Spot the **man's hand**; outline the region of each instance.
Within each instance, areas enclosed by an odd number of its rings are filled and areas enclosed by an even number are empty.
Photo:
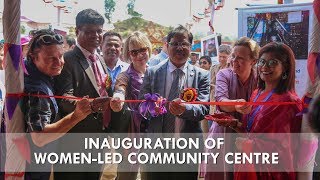
[[[178,98],[173,100],[172,99],[172,103],[171,101],[169,105],[169,110],[171,113],[172,114],[177,116],[180,115],[185,112],[186,108],[185,104],[180,102],[182,102],[182,100]]]
[[[119,97],[113,97],[110,102],[110,106],[111,108],[114,112],[118,112],[122,110],[123,106],[124,103],[123,103]]]
[[[91,107],[93,112],[99,112],[99,113],[103,112],[109,108],[110,100],[112,98],[108,97],[97,97],[99,98],[95,98],[91,103]]]
[[[91,104],[90,100],[86,97],[82,99],[81,100],[76,102],[76,107],[73,113],[73,117],[78,119],[81,120],[85,119],[88,115],[92,113]]]

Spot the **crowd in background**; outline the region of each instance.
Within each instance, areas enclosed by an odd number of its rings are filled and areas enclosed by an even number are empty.
[[[152,50],[152,45],[147,36],[141,32],[134,32],[124,40],[119,33],[111,31],[103,33],[104,18],[91,8],[79,12],[76,18],[76,36],[62,36],[50,30],[39,30],[30,36],[20,38],[28,75],[25,75],[25,92],[32,94],[55,95],[84,97],[80,100],[44,98],[30,96],[24,97],[26,130],[31,135],[31,143],[37,151],[46,145],[52,145],[52,148],[60,148],[54,142],[59,139],[60,143],[68,140],[62,134],[69,133],[174,133],[208,133],[204,136],[213,137],[219,133],[225,134],[226,145],[221,154],[235,150],[242,152],[260,150],[278,151],[283,158],[280,162],[283,172],[260,172],[259,166],[249,167],[256,169],[256,172],[242,172],[246,165],[227,167],[224,172],[210,172],[211,164],[203,165],[198,172],[199,167],[190,165],[192,172],[159,173],[142,171],[148,167],[114,167],[114,165],[106,165],[101,173],[87,173],[84,166],[83,172],[73,173],[55,172],[54,179],[136,179],[139,168],[143,179],[196,179],[200,176],[206,179],[298,179],[299,175],[295,170],[301,155],[300,151],[308,152],[308,147],[299,147],[299,140],[292,140],[289,133],[301,133],[302,104],[294,89],[295,71],[295,61],[294,54],[288,45],[273,42],[261,47],[252,39],[245,37],[240,38],[232,45],[221,44],[217,50],[218,65],[209,55],[200,57],[191,51],[193,36],[184,26],[177,26],[162,39],[163,47]],[[147,118],[139,113],[139,103],[124,103],[123,100],[140,100],[148,93],[157,93],[171,102],[166,105],[168,114]],[[296,102],[296,104],[284,106],[273,105],[269,106],[240,104],[225,106],[212,106],[181,103],[180,92],[185,88],[195,88],[198,94],[196,101],[209,102]],[[205,115],[222,113],[233,118],[231,122],[205,120]],[[264,140],[254,138],[253,133],[285,133],[284,137],[267,136]],[[50,166],[48,173],[27,173],[28,178],[50,179]],[[228,133],[247,133],[246,137],[239,136],[235,142],[228,142]],[[1,46],[0,59],[1,65],[3,60],[3,46]],[[135,172],[122,172],[125,168],[135,169]],[[246,149],[249,143],[252,149]],[[43,134],[46,132],[59,134]],[[287,143],[281,143],[284,138]],[[307,176],[300,176],[301,180]],[[116,172],[117,168],[123,170]]]

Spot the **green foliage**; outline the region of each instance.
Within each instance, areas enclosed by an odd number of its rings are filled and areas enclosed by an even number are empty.
[[[26,33],[26,29],[24,25],[21,25],[20,28],[20,34],[25,34]]]
[[[76,34],[75,31],[75,27],[70,27],[69,30],[69,34],[71,35],[75,35]]]
[[[115,23],[114,24],[115,29],[113,30],[119,33],[125,38],[133,32],[135,31],[139,31],[143,32],[147,34],[148,27],[150,30],[150,21],[145,20],[139,17],[133,17],[123,21],[119,21]],[[157,29],[161,31],[166,35],[169,31],[173,29],[172,27],[166,27],[159,24],[153,23],[155,29]]]
[[[105,14],[104,14],[106,18],[107,19],[109,24],[111,23],[112,15],[112,14],[115,10],[115,6],[116,4],[114,0],[105,0],[104,2],[105,6],[104,4],[105,8]]]
[[[134,10],[135,2],[135,0],[129,0],[128,5],[127,3],[127,8],[128,14],[132,16],[133,17],[142,17],[142,14],[139,13]]]

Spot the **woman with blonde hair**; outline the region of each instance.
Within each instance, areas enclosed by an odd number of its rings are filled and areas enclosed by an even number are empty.
[[[126,39],[124,44],[123,53],[124,60],[131,62],[131,63],[127,71],[120,73],[116,81],[114,94],[112,99],[110,103],[111,109],[116,112],[123,110],[129,113],[130,122],[118,122],[128,125],[122,128],[129,133],[137,133],[144,132],[146,127],[146,120],[141,115],[138,110],[140,104],[136,103],[128,103],[124,104],[121,100],[137,100],[146,70],[147,70],[147,63],[151,55],[152,47],[150,42],[146,35],[140,32],[135,32]],[[117,179],[120,180],[122,179],[127,180],[135,180],[137,176],[138,166],[131,166],[121,167],[121,163],[118,168],[121,172],[118,171]],[[120,121],[124,119],[121,117]]]

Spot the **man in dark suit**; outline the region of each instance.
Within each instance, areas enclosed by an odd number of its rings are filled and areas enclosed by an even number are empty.
[[[97,48],[102,44],[102,38],[104,19],[99,13],[91,9],[85,9],[77,14],[76,21],[76,25],[77,45],[73,50],[64,54],[65,65],[60,76],[56,77],[56,84],[55,88],[58,95],[79,97],[88,96],[94,98],[107,95],[105,88],[104,79],[106,71],[105,63],[101,63],[103,60],[101,56],[97,53]],[[69,133],[102,133],[104,128],[102,114],[100,113],[96,113],[90,115],[85,119],[70,130]],[[81,167],[84,168],[82,173],[55,173],[55,179],[98,179],[100,174],[98,169],[94,169],[95,173],[85,173],[89,171],[87,168]],[[59,102],[59,107],[61,108],[61,112],[63,116],[74,110],[75,105],[74,100],[64,99]],[[59,143],[62,144],[70,143],[71,140],[66,137]],[[101,111],[103,107],[99,107]],[[82,172],[78,168],[77,171]]]
[[[148,133],[191,133],[201,135],[201,131],[200,122],[208,112],[208,107],[203,105],[183,104],[179,98],[180,90],[184,88],[195,88],[198,93],[197,101],[201,101],[205,102],[209,100],[209,81],[210,79],[208,71],[203,70],[188,63],[187,62],[190,55],[193,36],[184,26],[179,26],[168,33],[167,44],[169,58],[163,63],[148,69],[145,75],[141,91],[140,92],[140,97],[147,93],[158,93],[163,97],[167,98],[170,102],[168,108],[169,110],[167,114],[151,118],[147,130]],[[189,180],[197,179],[197,165],[191,165],[189,173],[145,173],[146,179],[180,179]],[[155,169],[150,169],[147,171],[152,171]],[[151,166],[145,167],[150,168]]]

